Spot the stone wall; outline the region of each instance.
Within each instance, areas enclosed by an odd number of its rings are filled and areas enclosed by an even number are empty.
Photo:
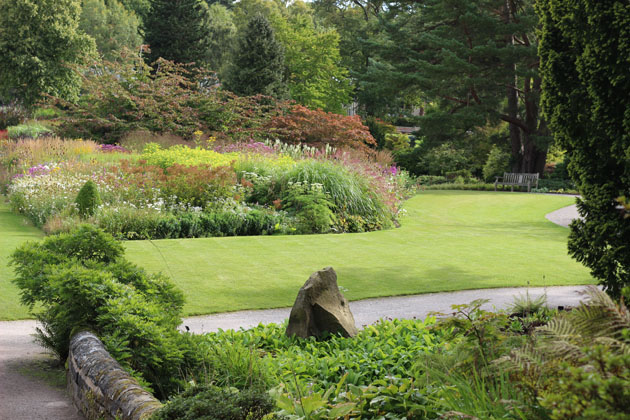
[[[84,415],[89,420],[103,419],[110,420],[136,420],[147,419],[163,405],[153,395],[146,391],[110,356],[97,336],[90,332],[84,331],[76,334],[71,338],[67,375],[68,389],[75,405]]]

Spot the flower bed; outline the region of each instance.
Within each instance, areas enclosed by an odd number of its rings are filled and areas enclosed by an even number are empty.
[[[48,233],[64,232],[81,222],[93,223],[120,239],[143,239],[300,233],[359,232],[391,227],[396,219],[405,190],[404,174],[394,167],[379,165],[363,153],[277,144],[249,143],[230,144],[213,150],[178,145],[165,149],[156,144],[148,144],[141,154],[133,154],[119,146],[99,146],[82,142],[71,147],[62,140],[40,147],[49,151],[30,155],[16,166],[22,171],[14,175],[8,187],[8,196],[14,210],[23,214]],[[88,180],[94,182],[98,195],[98,205],[86,215],[80,216],[75,202],[78,192]],[[34,156],[55,158],[55,162],[40,162],[25,169],[25,162],[34,163]],[[37,149],[36,144],[31,141],[24,148]]]

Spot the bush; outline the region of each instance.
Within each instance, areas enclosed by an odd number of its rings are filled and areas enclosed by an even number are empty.
[[[319,184],[306,184],[299,182],[290,185],[282,202],[283,208],[296,215],[297,221],[297,233],[307,234],[312,233],[328,233],[335,221],[335,217],[333,212],[334,206],[329,197],[323,190],[323,185]]]
[[[242,391],[232,388],[222,388],[212,385],[199,385],[190,388],[172,399],[153,416],[151,420],[259,420],[272,411],[275,406],[272,399],[264,390],[248,389]]]
[[[183,302],[183,294],[161,275],[149,275],[145,271],[124,259],[122,246],[110,236],[90,225],[84,225],[69,233],[48,237],[40,242],[26,242],[12,254],[11,261],[17,276],[13,281],[20,288],[21,301],[32,310],[37,309],[36,316],[42,326],[38,331],[38,339],[63,360],[67,355],[71,332],[79,328],[91,329],[101,338],[110,353],[125,368],[138,377],[141,382],[150,384],[161,398],[186,384],[182,373],[199,368],[200,361],[195,341],[177,331]]]
[[[367,117],[364,124],[368,127],[371,134],[374,138],[379,148],[385,147],[385,139],[387,134],[394,134],[397,132],[395,126],[378,118],[374,117]]]
[[[28,138],[36,139],[41,137],[52,136],[53,134],[52,130],[38,123],[29,123],[27,124],[21,124],[16,126],[12,126],[8,127],[8,132],[9,138],[14,140],[21,139],[30,139]]]
[[[455,148],[452,144],[444,143],[444,144],[429,150],[422,159],[422,164],[430,175],[444,175],[449,172],[459,171],[457,170],[467,169],[468,163],[468,159],[463,151]]]
[[[79,214],[83,217],[87,217],[93,215],[97,207],[101,204],[101,200],[96,184],[92,180],[88,180],[79,191],[76,198],[75,203],[77,207]]]
[[[11,105],[0,106],[0,130],[6,129],[11,126],[17,126],[23,123],[27,119],[28,115],[26,109],[19,105],[15,104],[9,104]]]
[[[488,158],[483,168],[483,177],[486,182],[493,182],[497,176],[503,176],[503,173],[508,171],[509,167],[509,163],[511,158],[509,154],[503,151],[496,146],[493,146],[488,156]]]
[[[369,146],[376,146],[376,142],[369,130],[361,121],[359,116],[346,116],[325,112],[321,110],[312,110],[300,105],[294,105],[289,111],[287,115],[276,116],[269,121],[268,128],[272,136],[276,136],[282,141],[288,143],[304,143],[310,146],[321,148],[328,144],[333,147],[338,148],[344,147],[365,149]]]

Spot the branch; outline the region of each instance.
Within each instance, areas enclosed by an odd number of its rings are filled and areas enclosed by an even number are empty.
[[[505,121],[509,123],[517,126],[523,131],[528,134],[532,133],[531,132],[531,131],[520,119],[514,118],[508,115],[504,114],[500,115],[501,120]]]
[[[466,101],[456,98],[448,96],[443,96],[444,99],[450,100],[461,104],[468,105],[469,103],[470,102]]]

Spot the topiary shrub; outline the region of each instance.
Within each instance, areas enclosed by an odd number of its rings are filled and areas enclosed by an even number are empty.
[[[234,388],[221,388],[211,385],[202,385],[192,387],[171,400],[150,419],[153,420],[254,420],[261,419],[274,409],[274,403],[268,394],[264,391],[253,389],[248,389],[240,392]]]
[[[92,180],[88,180],[83,186],[78,193],[75,202],[77,206],[80,216],[85,217],[92,216],[97,207],[101,204],[101,199],[96,184]]]

